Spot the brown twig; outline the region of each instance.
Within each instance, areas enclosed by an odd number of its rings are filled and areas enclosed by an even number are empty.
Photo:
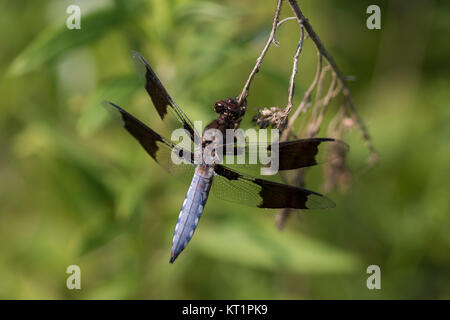
[[[291,112],[293,103],[292,103],[295,90],[295,77],[298,71],[298,63],[299,57],[303,47],[304,35],[304,30],[303,25],[300,25],[300,37],[294,57],[292,70],[289,85],[289,90],[287,107],[283,110],[286,116]]]
[[[372,166],[375,163],[378,157],[376,150],[373,144],[365,124],[358,112],[351,98],[349,89],[346,83],[347,79],[337,66],[332,56],[328,53],[320,39],[317,35],[306,17],[305,17],[300,9],[296,0],[288,0],[289,3],[299,23],[303,24],[310,38],[312,39],[321,55],[326,59],[342,84],[343,89],[342,91],[346,101],[346,105],[350,110],[362,133],[363,139],[366,143],[368,149],[371,154],[369,161]]]
[[[286,141],[288,138],[289,133],[296,119],[297,119],[301,112],[302,112],[306,109],[305,108],[310,101],[311,100],[311,96],[314,90],[318,83],[322,68],[322,56],[319,51],[318,54],[318,60],[316,74],[314,79],[307,91],[305,93],[303,98],[301,102],[294,113],[289,119],[288,124],[286,129],[282,134],[281,141]]]
[[[290,17],[288,17],[283,19],[278,22],[277,27],[278,28],[285,22],[290,20],[294,20],[298,19],[294,16]]]
[[[269,38],[260,55],[257,59],[254,67],[248,78],[240,95],[239,94],[238,103],[241,104],[245,100],[249,93],[249,89],[254,76],[258,73],[261,66],[263,60],[270,46],[273,41],[277,28],[283,0],[278,0],[278,1],[273,21],[272,28]]]
[[[298,71],[298,64],[299,58],[303,48],[303,44],[305,37],[303,25],[300,24],[300,38],[294,55],[293,60],[292,70],[289,83],[288,94],[288,101],[286,107],[282,109],[274,107],[267,109],[260,110],[255,118],[257,123],[262,127],[269,125],[269,123],[277,128],[282,133],[286,127],[289,113],[291,112],[293,104],[293,100],[295,89],[295,78]],[[291,17],[281,20],[277,25],[278,28],[284,21],[292,20],[292,18],[297,19],[294,17]],[[272,40],[277,46],[278,44],[274,37]]]
[[[332,76],[332,80],[327,93],[323,99],[320,98],[322,95],[323,82],[325,78],[326,73],[332,68],[328,65],[327,67],[323,69],[317,92],[316,104],[312,111],[313,115],[312,116],[311,124],[309,134],[308,132],[308,137],[315,137],[319,131],[321,123],[322,123],[325,112],[332,99],[341,91],[339,90],[335,90],[336,84],[336,75],[333,71]]]
[[[287,21],[296,19],[300,26],[300,37],[294,57],[288,92],[288,101],[285,108],[270,107],[260,110],[253,120],[262,128],[272,125],[282,131],[281,141],[286,141],[292,133],[294,123],[301,113],[309,109],[314,91],[315,91],[314,103],[309,121],[309,126],[304,126],[298,134],[293,136],[297,139],[302,136],[308,138],[317,136],[326,111],[331,102],[338,94],[342,93],[344,97],[343,110],[342,106],[338,114],[348,113],[348,117],[343,120],[351,118],[353,123],[358,125],[362,133],[362,137],[365,142],[370,153],[369,164],[374,165],[378,156],[364,122],[354,106],[347,83],[349,77],[344,76],[337,66],[333,58],[327,51],[306,17],[302,13],[296,0],[287,0],[296,17],[290,17],[279,20],[282,3],[282,0],[278,0],[277,7],[273,21],[271,33],[238,99],[241,105],[248,96],[251,83],[261,66],[263,60],[271,44],[278,46],[275,36],[277,28]],[[303,46],[303,42],[306,37],[311,38],[316,46],[318,57],[316,74],[314,79],[293,115],[289,118],[293,105],[295,86],[295,78],[298,71],[298,62]],[[336,162],[335,166],[329,170],[329,185],[335,185],[334,181],[347,177],[348,172],[345,163],[345,149],[331,151],[339,155],[340,162]],[[278,214],[276,220],[277,225],[281,230],[291,209],[283,209]],[[295,183],[300,186],[304,185],[305,170],[301,169],[294,175]],[[332,79],[326,94],[322,97],[326,75],[331,72]],[[342,130],[336,127],[335,134],[340,135]],[[323,58],[328,64],[323,68]]]
[[[285,18],[278,22],[277,27],[277,29],[284,23],[287,21],[291,20],[295,20],[297,19],[294,15],[293,17],[289,17]],[[272,41],[274,44],[274,45],[278,47],[279,46],[279,42],[277,41],[275,37],[274,37]]]

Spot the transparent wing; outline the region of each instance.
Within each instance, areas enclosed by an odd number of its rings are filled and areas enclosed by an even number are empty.
[[[261,179],[235,171],[221,165],[215,165],[215,174],[211,191],[213,195],[221,199],[250,206],[254,206],[262,208],[281,208],[304,209],[324,209],[331,208],[335,206],[334,202],[328,198],[318,193],[299,187],[279,183]]]

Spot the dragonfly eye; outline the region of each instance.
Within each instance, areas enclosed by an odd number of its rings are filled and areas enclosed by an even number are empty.
[[[214,105],[214,109],[216,113],[223,113],[225,110],[225,106],[221,103],[223,102],[218,102]]]

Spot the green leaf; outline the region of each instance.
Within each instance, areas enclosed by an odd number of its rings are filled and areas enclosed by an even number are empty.
[[[46,29],[39,34],[16,58],[9,69],[9,73],[13,75],[20,75],[37,68],[47,63],[51,62],[69,50],[89,43],[97,39],[112,28],[120,25],[123,21],[123,15],[115,9],[110,8],[97,11],[82,16],[81,25],[81,29],[77,29],[69,30],[64,24]]]

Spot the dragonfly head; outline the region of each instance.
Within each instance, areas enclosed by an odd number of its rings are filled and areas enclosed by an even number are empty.
[[[241,118],[241,117],[245,111],[239,104],[237,100],[232,98],[228,98],[224,100],[220,100],[215,103],[214,108],[215,112],[225,117],[227,120],[236,121]]]

